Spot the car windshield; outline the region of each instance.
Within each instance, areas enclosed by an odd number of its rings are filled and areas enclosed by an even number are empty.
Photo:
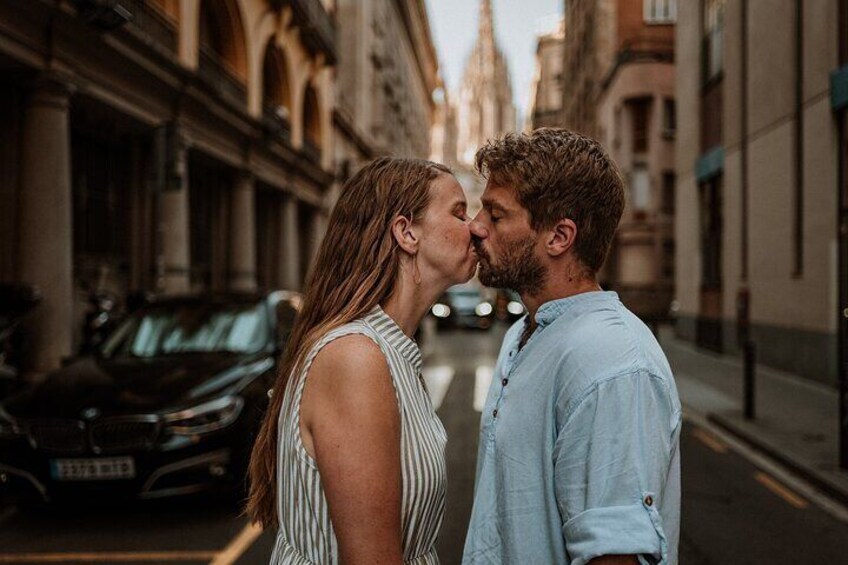
[[[449,289],[447,293],[450,301],[455,305],[459,307],[475,307],[482,299],[480,291],[476,289]]]
[[[266,310],[263,304],[174,303],[149,306],[131,315],[111,334],[101,349],[103,357],[118,357],[125,356],[145,358],[177,354],[215,352],[240,353],[255,353],[269,344],[270,329]]]

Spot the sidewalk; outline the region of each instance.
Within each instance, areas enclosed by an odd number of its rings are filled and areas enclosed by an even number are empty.
[[[703,414],[711,421],[802,476],[809,482],[844,504],[848,504],[848,472],[838,468],[838,392],[828,387],[759,364],[756,373],[756,419],[747,422],[742,415],[742,359],[717,354],[699,349],[692,344],[675,338],[671,328],[665,327],[660,332],[660,341],[673,370],[681,399],[685,407]]]

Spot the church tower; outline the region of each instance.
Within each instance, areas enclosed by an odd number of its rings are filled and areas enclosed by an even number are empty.
[[[458,158],[460,162],[470,165],[478,148],[489,139],[510,131],[514,131],[516,118],[508,69],[506,60],[496,41],[491,0],[481,0],[478,33],[474,47],[467,61],[458,97],[457,126],[457,146]]]

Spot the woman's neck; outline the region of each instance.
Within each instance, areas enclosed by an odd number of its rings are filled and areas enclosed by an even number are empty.
[[[432,291],[433,285],[418,284],[413,281],[402,272],[398,278],[398,282],[393,292],[381,306],[386,314],[390,316],[406,335],[412,338],[417,331],[420,323],[440,294]]]

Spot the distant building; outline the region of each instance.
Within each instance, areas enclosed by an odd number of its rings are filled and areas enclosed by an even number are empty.
[[[516,112],[514,106],[507,62],[495,37],[491,0],[481,0],[477,37],[472,51],[467,61],[459,91],[457,103],[457,147],[459,161],[467,165],[471,165],[477,149],[490,139],[516,129]]]
[[[430,153],[430,130],[434,120],[435,105],[433,96],[438,84],[438,63],[424,0],[336,0],[336,19],[338,23],[339,62],[336,68],[337,100],[334,122],[337,130],[335,151],[341,181],[367,161],[377,155],[394,155],[427,158]]]
[[[707,348],[725,352],[737,351],[741,340],[749,336],[757,345],[758,361],[834,386],[838,381],[840,354],[844,363],[848,350],[845,331],[848,314],[848,187],[846,138],[848,93],[848,4],[845,0],[752,2],[736,0],[705,0],[701,2],[680,2],[677,35],[677,96],[678,116],[676,166],[678,335]]]
[[[458,162],[456,110],[450,99],[449,94],[441,83],[435,94],[435,109],[433,125],[431,129],[431,147],[430,160],[442,163],[453,169],[457,168]]]
[[[527,129],[531,130],[541,127],[557,126],[563,123],[562,109],[563,105],[563,78],[562,74],[564,41],[564,19],[559,19],[555,29],[539,35],[537,41],[535,74],[531,85],[530,104],[526,117]]]
[[[627,204],[607,263],[600,275],[604,285],[617,291],[626,305],[646,321],[658,321],[667,318],[673,295],[675,247],[673,229],[675,194],[674,152],[675,124],[675,80],[674,43],[677,0],[573,0],[566,3],[566,24],[563,69],[563,103],[562,126],[584,133],[600,141],[620,167],[627,189]]]

